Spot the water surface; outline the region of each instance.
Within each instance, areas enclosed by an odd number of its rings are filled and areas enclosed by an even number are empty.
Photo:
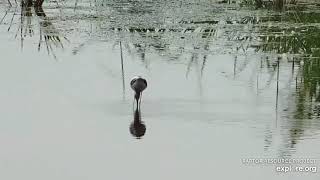
[[[319,31],[319,6],[315,4],[290,5],[285,10],[259,9],[239,4],[224,4],[208,1],[121,1],[46,2],[40,11],[33,8],[23,9],[19,6],[9,8],[4,0],[0,5],[0,47],[1,51],[0,80],[1,117],[0,122],[0,177],[7,180],[30,179],[66,179],[211,179],[299,179],[319,180],[319,172],[276,172],[276,165],[246,164],[241,161],[247,158],[308,158],[317,160],[315,164],[296,164],[292,166],[319,167],[320,128],[319,79],[320,46]],[[131,78],[136,75],[143,75],[148,81],[148,87],[143,94],[140,117],[146,127],[145,135],[139,139],[131,136],[129,127],[134,119],[133,103],[133,93],[129,85]],[[121,59],[120,41],[123,55],[123,65]]]

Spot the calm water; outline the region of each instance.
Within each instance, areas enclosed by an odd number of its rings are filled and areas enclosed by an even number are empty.
[[[320,5],[314,4],[289,5],[283,12],[266,8],[260,9],[239,4],[224,4],[206,1],[113,1],[45,2],[43,10],[23,9],[19,6],[9,8],[4,0],[0,4],[0,100],[0,179],[11,180],[29,179],[34,180],[145,179],[262,179],[319,180],[320,162]],[[148,81],[148,87],[143,94],[140,117],[146,127],[145,135],[139,140],[130,134],[129,127],[134,118],[133,105],[133,93],[129,85],[131,78],[136,75],[143,75]],[[247,158],[314,159],[316,163],[288,164],[247,164],[242,161]],[[276,167],[287,166],[302,167],[315,172],[277,172]],[[121,64],[121,46],[123,55],[123,64]]]

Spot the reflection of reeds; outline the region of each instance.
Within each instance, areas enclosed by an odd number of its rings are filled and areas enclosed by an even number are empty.
[[[128,53],[132,55],[138,55],[140,59],[148,70],[150,60],[145,56],[149,52],[155,52],[161,56],[168,58],[169,61],[178,60],[186,54],[190,54],[201,51],[204,53],[206,60],[206,54],[208,54],[210,50],[210,42],[214,36],[216,31],[215,28],[190,28],[186,29],[180,28],[166,28],[168,29],[160,28],[145,28],[132,27],[128,28],[111,28],[111,33],[118,35],[122,42],[123,46]],[[193,48],[186,48],[187,43],[192,44]],[[116,45],[120,42],[117,39],[114,45]],[[132,34],[127,36],[124,34]]]
[[[21,6],[28,7],[34,6],[35,7],[42,7],[42,5],[44,1],[45,0],[21,0]]]
[[[252,5],[253,5],[257,7],[258,8],[264,8],[262,7],[270,8],[274,8],[279,10],[283,9],[286,4],[296,4],[298,0],[242,0],[241,4]]]
[[[261,46],[257,47],[257,51],[268,52],[272,52],[280,54],[284,53],[297,54],[312,54],[312,49],[320,47],[320,37],[318,36],[319,30],[318,28],[310,26],[311,27],[307,27],[295,28],[295,27],[283,29],[278,27],[269,28],[264,35],[259,36],[261,40],[262,44]]]
[[[9,1],[11,0],[8,0],[9,5],[12,6],[11,2]]]
[[[319,102],[320,102],[320,57],[311,58],[309,57],[304,59],[303,64],[301,76],[302,80],[301,85],[299,90],[298,88],[298,92],[300,95],[307,96],[310,101]],[[320,55],[320,53],[317,53],[317,55]]]
[[[8,29],[9,32],[11,28],[13,23],[14,18],[16,14],[16,11],[17,7],[16,7],[11,19],[10,22]]]
[[[121,65],[122,78],[122,82],[123,94],[123,101],[125,98],[125,84],[124,69],[123,55],[122,44],[120,40],[120,51]]]
[[[310,102],[320,102],[320,91],[319,93],[320,85],[320,60],[319,62],[320,55],[319,51],[320,47],[320,37],[318,36],[320,29],[312,26],[308,26],[304,27],[298,27],[300,28],[292,27],[285,28],[275,27],[264,29],[262,28],[263,35],[259,36],[262,41],[261,47],[257,47],[257,51],[266,52],[270,52],[278,54],[291,54],[298,55],[299,59],[303,61],[304,65],[302,67],[297,77],[303,81],[296,81],[298,87],[298,93],[297,91],[298,98],[295,118],[305,118],[309,119],[312,112],[312,110],[308,110],[311,114],[305,113],[307,108],[313,108],[313,106],[310,106]]]
[[[259,36],[262,43],[260,47],[257,48],[257,51],[277,54],[290,54],[294,55],[292,65],[292,69],[294,69],[295,63],[301,62],[299,68],[298,72],[295,77],[291,77],[296,80],[296,84],[295,101],[291,118],[288,131],[288,137],[286,137],[283,150],[282,155],[288,154],[288,151],[294,149],[299,140],[303,137],[306,129],[313,128],[310,123],[319,118],[320,86],[320,39],[318,35],[320,31],[318,27],[310,25],[306,26],[290,27],[286,27],[274,25],[270,27],[262,27],[261,30],[262,35]],[[311,13],[307,14],[298,11],[293,13],[286,13],[282,16],[274,19],[276,21],[280,19],[283,23],[319,22],[319,16],[315,16]]]
[[[12,7],[13,6],[10,0],[7,0],[10,7]],[[15,4],[17,4],[17,0],[15,0]]]
[[[68,40],[64,37],[61,37],[58,31],[54,26],[51,21],[47,18],[45,13],[42,7],[33,4],[32,1],[22,1],[21,11],[20,24],[18,30],[19,32],[20,30],[21,46],[22,50],[24,47],[24,41],[26,37],[33,37],[35,34],[35,28],[37,24],[39,28],[39,42],[37,47],[39,52],[41,50],[42,44],[46,44],[45,45],[48,55],[52,55],[55,60],[57,57],[55,53],[55,49],[64,49],[62,39]],[[10,24],[8,31],[10,30],[11,26]],[[34,22],[38,22],[35,25]],[[13,17],[11,21],[12,23],[13,19]]]
[[[8,8],[5,13],[1,20],[0,19],[0,23],[1,25],[7,15],[10,9],[11,8]]]

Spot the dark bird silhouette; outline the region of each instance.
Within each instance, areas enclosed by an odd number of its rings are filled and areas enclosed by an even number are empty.
[[[139,76],[137,76],[133,78],[130,83],[131,87],[134,91],[135,93],[134,97],[136,101],[137,105],[137,108],[140,109],[140,108],[142,93],[147,87],[147,81],[143,78]]]
[[[134,101],[136,101],[136,108],[134,111],[134,120],[130,125],[130,133],[135,137],[140,138],[145,135],[146,129],[146,127],[144,123],[141,119],[141,115],[140,106],[142,97],[142,93],[147,87],[147,81],[143,78],[139,76],[137,76],[133,78],[130,83],[131,87],[135,93],[134,96]]]

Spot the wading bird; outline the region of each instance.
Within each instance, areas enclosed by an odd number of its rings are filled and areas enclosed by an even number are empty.
[[[134,97],[136,101],[137,105],[137,109],[140,109],[140,105],[141,101],[142,93],[147,87],[147,81],[143,78],[139,76],[134,76],[136,77],[133,77],[130,83],[132,89],[133,89],[135,93]]]
[[[130,84],[135,93],[134,97],[134,101],[136,101],[136,108],[134,111],[134,121],[131,123],[130,128],[130,133],[134,136],[139,139],[143,136],[144,136],[146,131],[146,127],[144,123],[141,119],[141,114],[140,107],[142,95],[142,93],[147,87],[147,81],[143,78],[139,76],[134,76],[130,83]]]

